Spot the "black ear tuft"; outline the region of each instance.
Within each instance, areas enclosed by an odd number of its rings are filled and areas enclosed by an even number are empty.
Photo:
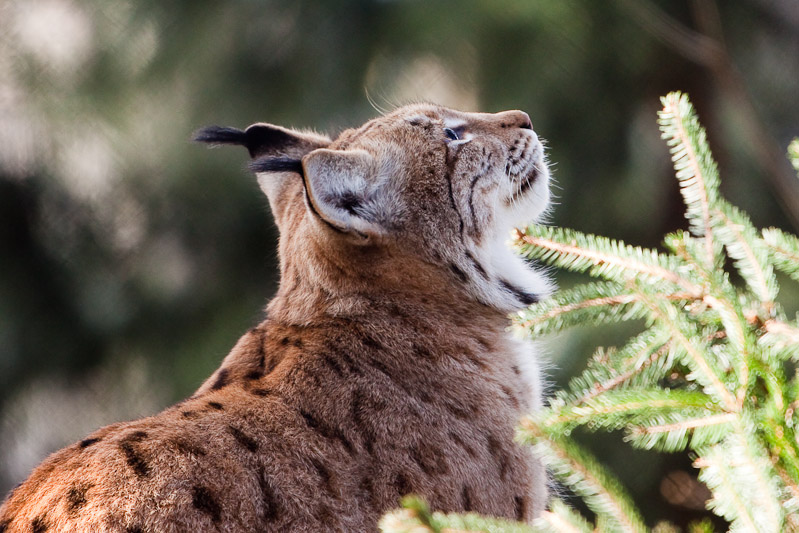
[[[253,161],[249,164],[249,168],[253,173],[274,172],[294,172],[302,175],[303,172],[302,167],[301,160],[287,157],[262,157]]]
[[[255,158],[259,156],[269,155],[290,154],[297,152],[304,154],[316,148],[324,146],[329,143],[320,143],[318,139],[309,140],[302,134],[276,126],[258,123],[250,126],[244,131],[229,127],[211,126],[200,130],[196,132],[193,139],[198,142],[208,143],[213,145],[226,144],[242,145],[247,148],[251,157]]]
[[[273,155],[289,152],[294,148],[303,144],[303,140],[295,133],[282,128],[266,124],[255,124],[248,127],[245,132],[246,138],[246,145],[252,158],[268,154]],[[306,152],[310,150],[302,150]]]
[[[247,134],[243,131],[235,128],[216,126],[210,126],[194,132],[193,141],[207,143],[214,145],[224,144],[247,145]]]

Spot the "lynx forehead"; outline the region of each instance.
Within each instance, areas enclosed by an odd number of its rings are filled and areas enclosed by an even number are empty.
[[[546,499],[545,476],[539,463],[512,439],[518,416],[540,405],[541,386],[533,350],[506,336],[507,313],[536,301],[552,289],[547,279],[514,254],[505,244],[512,226],[538,218],[547,209],[549,176],[540,142],[525,112],[466,113],[426,104],[403,107],[334,138],[260,123],[243,130],[210,126],[197,134],[199,142],[245,145],[280,232],[280,285],[263,322],[244,335],[213,374],[192,397],[150,418],[109,426],[50,456],[0,506],[0,531],[92,531],[374,531],[380,514],[396,506],[401,495],[414,492],[442,511],[471,511],[529,521],[541,511]]]

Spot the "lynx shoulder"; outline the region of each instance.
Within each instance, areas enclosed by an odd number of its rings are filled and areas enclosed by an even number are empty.
[[[550,291],[550,283],[505,246],[511,227],[539,217],[549,204],[548,173],[541,145],[525,112],[465,113],[427,104],[404,107],[334,138],[258,123],[244,130],[210,127],[197,134],[200,142],[244,145],[279,229],[280,287],[267,307],[266,320],[243,336],[214,374],[188,399],[150,418],[108,426],[47,458],[7,499],[0,509],[0,532],[91,531],[127,532],[374,531],[379,517],[407,493],[421,494],[439,511],[470,511],[528,521],[540,513],[546,499],[545,473],[527,450],[512,441],[518,416],[540,404],[540,380],[533,351],[507,335],[507,314],[532,303]]]

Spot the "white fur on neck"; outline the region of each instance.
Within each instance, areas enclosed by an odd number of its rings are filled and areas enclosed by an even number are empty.
[[[504,287],[503,282],[527,294],[533,295],[539,300],[551,294],[554,289],[554,285],[545,272],[536,269],[528,263],[510,247],[509,234],[512,228],[536,221],[545,213],[549,205],[549,173],[545,164],[540,169],[536,181],[524,197],[510,206],[495,205],[495,219],[492,229],[473,253],[488,275],[488,281],[481,276],[471,275],[471,281],[478,294],[478,298],[485,303],[507,312],[523,309],[526,305]]]

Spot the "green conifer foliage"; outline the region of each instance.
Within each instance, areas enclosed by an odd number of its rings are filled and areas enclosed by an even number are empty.
[[[670,151],[686,210],[689,231],[667,235],[663,252],[636,247],[618,241],[561,228],[532,225],[516,234],[515,245],[522,255],[557,267],[587,274],[599,280],[554,294],[514,317],[514,327],[520,334],[538,337],[577,325],[601,326],[622,321],[644,318],[646,329],[618,349],[599,349],[581,373],[551,399],[547,407],[522,419],[517,439],[533,446],[554,477],[578,495],[596,516],[593,524],[556,498],[532,530],[559,532],[605,531],[634,532],[649,530],[621,484],[597,460],[568,437],[575,428],[596,431],[623,430],[630,446],[661,451],[691,453],[700,478],[713,494],[706,506],[729,523],[729,531],[773,533],[799,530],[799,371],[799,319],[788,319],[779,302],[776,269],[799,281],[799,238],[777,229],[756,230],[747,215],[720,197],[718,168],[710,153],[705,134],[686,95],[673,92],[662,99],[659,125]],[[527,531],[491,520],[482,524],[454,515],[430,514],[418,500],[409,500],[405,509],[389,516],[382,523],[383,531]],[[789,146],[789,157],[799,172],[799,138]],[[714,531],[709,520],[691,525],[690,531]],[[673,532],[674,526],[661,522],[652,530]]]

